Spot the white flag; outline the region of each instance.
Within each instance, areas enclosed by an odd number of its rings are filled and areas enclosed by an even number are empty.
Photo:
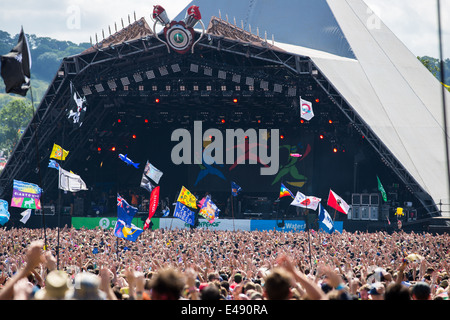
[[[25,225],[26,223],[30,217],[31,215],[31,209],[28,209],[26,210],[21,213],[22,217],[20,220],[20,222],[24,223]]]
[[[316,210],[321,200],[321,199],[314,196],[306,196],[302,193],[298,191],[294,199],[291,203],[290,205],[301,207],[309,209]]]
[[[312,107],[312,103],[308,101],[304,100],[300,98],[300,110],[301,118],[302,118],[309,121],[310,120],[314,117],[314,115]]]
[[[160,179],[163,174],[164,173],[152,165],[148,160],[147,162],[144,171],[145,175],[151,179],[157,184],[158,184]]]
[[[69,172],[65,170],[60,167],[59,170],[59,181],[58,185],[59,189],[66,190],[64,191],[77,192],[83,190],[88,190],[84,181],[77,175],[73,173]]]
[[[322,222],[326,229],[324,230],[331,234],[334,230],[334,226],[333,221],[330,215],[329,214],[321,204],[319,204],[319,215],[318,217],[320,222]]]

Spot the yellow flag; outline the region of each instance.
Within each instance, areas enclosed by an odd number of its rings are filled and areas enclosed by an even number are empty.
[[[65,160],[69,152],[61,148],[59,145],[55,144],[54,144],[50,157],[58,160]]]
[[[186,189],[183,185],[178,198],[177,201],[189,207],[193,208],[197,208],[196,202],[197,198],[187,189]]]

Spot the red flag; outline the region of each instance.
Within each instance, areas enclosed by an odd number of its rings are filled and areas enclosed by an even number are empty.
[[[150,198],[149,209],[149,215],[145,222],[143,230],[144,229],[145,230],[149,228],[152,216],[153,216],[157,208],[159,201],[159,194],[160,186],[158,186],[152,190]]]
[[[349,209],[349,205],[339,196],[330,189],[327,205],[345,214],[348,214]]]

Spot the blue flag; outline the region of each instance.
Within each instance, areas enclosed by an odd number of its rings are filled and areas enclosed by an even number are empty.
[[[233,196],[237,196],[241,190],[241,187],[234,182],[232,180],[231,185],[231,191]]]
[[[143,232],[143,229],[137,227],[132,224],[128,225],[122,220],[118,219],[115,227],[114,234],[117,237],[122,238],[129,241],[135,242],[140,234]]]
[[[332,219],[328,212],[324,209],[322,205],[319,202],[319,220],[321,228],[330,234],[334,232],[334,224]]]
[[[7,222],[8,222],[10,218],[10,214],[8,210],[8,203],[6,200],[0,199],[0,225],[2,225],[2,226]]]
[[[117,197],[117,209],[118,219],[123,220],[127,226],[131,225],[132,220],[137,212],[138,210],[137,208],[132,206],[127,203],[127,201],[118,194]]]
[[[183,204],[177,201],[173,216],[180,219],[189,224],[193,226],[194,226],[195,220],[195,213],[186,206]]]
[[[59,164],[54,160],[50,160],[48,167],[51,168],[53,168],[59,170]]]

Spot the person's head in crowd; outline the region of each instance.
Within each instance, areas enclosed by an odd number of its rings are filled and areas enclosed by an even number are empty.
[[[212,284],[210,284],[201,290],[201,300],[221,300],[222,297],[219,289],[216,285]]]
[[[406,301],[411,300],[410,291],[407,287],[403,285],[398,283],[393,283],[395,284],[390,284],[386,289],[384,300],[389,301]]]
[[[178,300],[180,297],[185,284],[182,275],[176,270],[171,268],[167,268],[159,271],[153,275],[150,283],[151,293],[151,300]]]
[[[431,289],[429,285],[427,283],[423,282],[416,282],[412,287],[411,291],[411,295],[413,300],[431,300]]]
[[[269,300],[287,300],[291,298],[291,286],[292,280],[291,275],[281,268],[273,268],[267,276],[264,283],[264,293],[265,297]]]

